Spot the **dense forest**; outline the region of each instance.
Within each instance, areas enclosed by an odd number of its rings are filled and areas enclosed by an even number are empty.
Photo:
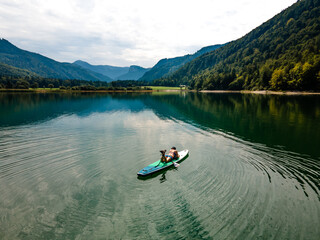
[[[54,79],[50,78],[44,78],[37,76],[27,76],[21,77],[0,75],[0,88],[15,89],[41,88],[60,88],[65,89],[74,87],[88,87],[88,88],[92,87],[96,88],[103,87],[108,87],[112,86],[111,84],[103,81],[93,81],[77,80],[73,79],[69,80]]]
[[[137,81],[133,80],[121,80],[113,81],[108,83],[103,81],[91,81],[71,79],[72,80],[65,80],[48,78],[44,78],[37,76],[32,75],[28,76],[15,76],[1,75],[0,73],[0,89],[27,89],[31,88],[35,89],[42,88],[58,88],[62,90],[75,90],[96,91],[103,90],[101,91],[109,90],[107,91],[122,90],[127,90],[131,91],[140,90],[153,90],[148,87],[148,82]]]
[[[186,64],[169,77],[156,80],[154,84],[160,85],[175,86],[182,84],[186,84],[196,89],[221,89],[240,90],[244,89],[253,90],[271,89],[276,90],[320,90],[320,0],[301,0],[296,3],[249,33],[243,37],[209,53],[203,55]]]
[[[32,72],[25,69],[22,69],[11,66],[0,62],[0,76],[8,76],[23,77],[27,77],[31,76],[34,77],[38,77],[40,76]]]

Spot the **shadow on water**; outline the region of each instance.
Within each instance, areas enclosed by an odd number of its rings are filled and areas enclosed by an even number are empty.
[[[173,166],[168,169],[165,169],[161,171],[157,172],[153,174],[151,174],[147,176],[137,176],[137,179],[144,181],[152,179],[158,177],[160,175],[162,176],[159,179],[160,183],[163,183],[168,180],[167,179],[166,177],[167,171],[178,171],[178,169]]]

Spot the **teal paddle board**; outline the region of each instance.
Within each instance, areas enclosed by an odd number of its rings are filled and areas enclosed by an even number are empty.
[[[146,176],[162,170],[167,168],[173,165],[174,164],[173,162],[177,163],[183,160],[188,156],[189,152],[188,150],[181,150],[183,151],[179,151],[178,153],[180,157],[179,158],[169,162],[161,162],[161,160],[159,160],[153,163],[142,169],[137,173],[139,177],[140,176]]]

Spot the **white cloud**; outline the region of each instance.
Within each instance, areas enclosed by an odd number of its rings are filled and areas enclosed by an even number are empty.
[[[0,27],[1,37],[5,38],[24,49],[37,52],[60,61],[67,61],[71,62],[80,59],[88,61],[93,64],[128,65],[135,64],[150,67],[163,57],[173,57],[194,52],[204,46],[222,43],[237,39],[295,2],[294,0],[226,0],[222,1],[210,0],[191,1],[187,0],[163,0],[159,1],[141,0],[132,1],[128,0],[119,0],[115,1],[107,0],[48,0],[44,1],[38,0],[0,0]]]

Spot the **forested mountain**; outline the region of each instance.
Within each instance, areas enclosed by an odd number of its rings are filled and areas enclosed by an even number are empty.
[[[149,70],[149,68],[145,68],[138,66],[133,65],[129,67],[118,67],[107,65],[92,65],[84,61],[78,60],[73,63],[82,67],[98,73],[102,74],[111,78],[114,80],[138,80],[141,76],[142,78],[143,74]]]
[[[127,73],[122,75],[118,77],[117,76],[117,80],[137,80],[141,78],[146,72],[150,70],[149,68],[143,68],[139,66],[133,65],[131,65]]]
[[[38,75],[32,72],[27,70],[14,67],[10,66],[6,64],[4,64],[0,62],[0,76],[4,76],[19,77],[29,77],[27,76],[33,77],[37,77]]]
[[[108,77],[103,75],[83,68],[79,66],[68,63],[61,63],[48,58],[41,55],[20,49],[15,46],[8,41],[4,39],[0,39],[0,62],[14,67],[27,70],[32,72],[40,76],[48,78],[69,79],[74,79],[96,81],[113,81]]]
[[[139,80],[144,81],[150,81],[161,78],[167,76],[180,68],[180,67],[205,53],[213,51],[224,45],[215,45],[211,46],[208,46],[201,49],[195,53],[191,55],[189,54],[184,56],[172,58],[168,58],[162,59],[153,67],[140,78]]]
[[[238,40],[231,42],[224,46],[214,51],[203,55],[186,64],[170,76],[155,82],[162,85],[178,85],[183,83],[197,89],[232,89],[236,90],[247,89],[302,90],[320,90],[320,0],[301,0],[291,6]]]

